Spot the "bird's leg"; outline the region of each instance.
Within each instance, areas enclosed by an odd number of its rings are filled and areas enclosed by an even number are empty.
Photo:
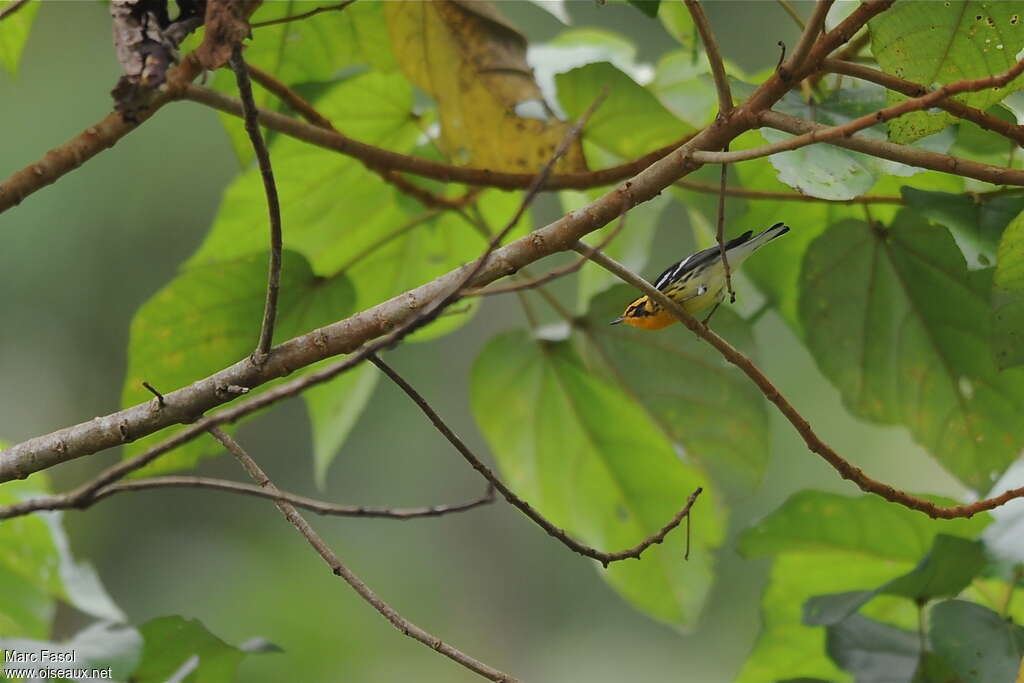
[[[721,303],[721,299],[714,304],[714,305],[708,315],[703,319],[702,324],[706,327],[708,327],[708,324],[713,315],[717,310]]]

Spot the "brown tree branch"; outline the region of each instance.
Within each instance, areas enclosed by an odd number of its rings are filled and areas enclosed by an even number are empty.
[[[734,107],[731,91],[722,56],[715,37],[703,8],[697,0],[683,0],[692,18],[700,36],[709,64],[718,97],[720,115],[728,115]]]
[[[726,187],[723,193],[727,196],[760,200],[808,202],[820,202],[838,204],[901,204],[905,203],[902,197],[885,195],[864,195],[850,199],[829,199],[800,194],[796,192],[777,192],[753,190],[742,188]],[[718,195],[720,191],[719,186],[695,181],[676,181],[675,186],[687,190],[708,194]]]
[[[545,274],[527,281],[500,286],[495,286],[470,290],[466,292],[463,296],[488,296],[506,293],[523,291],[540,287],[554,280],[565,276],[577,271],[589,260],[588,256],[582,255],[573,262],[562,267],[554,269]],[[621,231],[625,224],[625,219],[628,213],[623,213],[615,227],[593,248],[599,250],[607,246]]]
[[[248,63],[249,72],[253,79],[290,108],[312,124],[321,128],[338,132],[332,123],[297,92],[276,78]],[[473,201],[479,194],[481,188],[472,188],[460,197],[450,198],[437,195],[411,182],[397,172],[366,165],[369,169],[377,173],[387,182],[406,194],[413,197],[429,208],[452,209],[461,207]]]
[[[16,0],[7,7],[0,11],[0,21],[2,21],[20,10],[27,5],[30,0]]]
[[[378,596],[351,570],[347,567],[298,511],[294,506],[278,499],[275,504],[287,521],[293,525],[322,558],[336,576],[340,577],[364,600],[401,632],[451,659],[462,666],[492,681],[514,683],[516,679],[466,654],[427,632],[404,617]],[[260,467],[237,442],[218,427],[210,428],[211,434],[231,452],[258,486],[276,497],[280,497],[281,493]]]
[[[610,563],[632,558],[639,559],[644,550],[655,544],[660,544],[671,530],[677,527],[688,515],[702,489],[698,488],[691,494],[683,507],[656,533],[646,538],[633,547],[617,552],[602,552],[576,540],[564,530],[558,527],[509,489],[492,470],[485,465],[433,409],[417,390],[410,385],[402,376],[376,355],[367,358],[375,365],[411,399],[427,417],[434,426],[467,462],[479,473],[512,505],[518,509],[550,535],[574,552],[599,561],[606,569]]]
[[[644,293],[677,318],[690,330],[713,346],[724,358],[745,373],[802,437],[809,450],[820,456],[845,479],[852,481],[863,491],[877,495],[889,501],[922,512],[932,518],[950,519],[971,516],[1000,506],[1013,499],[1024,497],[1024,487],[1008,491],[998,496],[963,505],[941,506],[871,478],[842,457],[822,440],[803,417],[750,359],[713,331],[688,314],[677,304],[641,277],[613,259],[579,241],[573,248],[580,254],[588,253],[594,262]]]
[[[1024,186],[1024,171],[981,163],[876,139],[854,136],[827,140],[830,144],[913,166],[977,179],[998,185]],[[764,125],[799,136],[828,128],[827,126],[773,111],[765,111],[759,117]]]
[[[852,62],[829,58],[824,61],[822,66],[825,71],[849,76],[877,84],[910,97],[919,97],[928,93],[927,87],[911,82],[870,67]],[[944,99],[935,102],[934,106],[942,109],[959,118],[971,121],[983,129],[992,131],[1012,140],[1020,145],[1024,145],[1024,127],[998,118],[976,108],[968,106],[954,99]]]
[[[528,188],[536,177],[536,173],[514,173],[459,166],[398,153],[355,140],[337,132],[323,129],[275,112],[259,109],[260,123],[268,128],[326,149],[337,151],[360,160],[369,166],[405,172],[442,181],[512,190]],[[694,136],[690,135],[676,142],[649,153],[635,160],[601,170],[552,175],[544,185],[543,190],[572,189],[587,189],[615,183],[641,171],[655,161],[663,158]],[[239,100],[200,86],[189,86],[182,97],[232,115],[240,116],[241,108]]]
[[[87,128],[67,142],[49,151],[39,160],[14,173],[0,184],[0,213],[19,204],[32,193],[54,182],[101,152],[112,147],[122,138],[135,129],[168,102],[177,99],[184,83],[192,80],[200,73],[200,67],[191,53],[178,67],[169,70],[166,86],[149,101],[146,109],[135,112],[133,121],[128,121],[116,112],[109,114],[98,123]]]
[[[336,504],[288,492],[281,492],[277,495],[255,486],[228,480],[195,476],[157,476],[131,481],[109,484],[97,489],[89,496],[75,500],[62,494],[23,501],[28,505],[20,507],[15,511],[0,507],[0,520],[42,510],[81,509],[88,508],[102,500],[119,493],[162,488],[201,488],[257,497],[288,503],[325,516],[357,517],[405,520],[429,517],[437,517],[470,510],[494,502],[494,491],[490,486],[481,497],[460,503],[406,508],[392,507],[374,507]]]
[[[241,43],[234,46],[229,63],[235,75],[243,108],[245,128],[255,154],[263,183],[269,216],[270,236],[270,250],[267,286],[264,311],[257,345],[253,355],[254,362],[260,364],[264,363],[272,345],[280,286],[283,242],[280,204],[269,153],[258,124],[254,99],[247,66],[243,57]]]
[[[724,163],[720,165],[720,180],[718,196],[717,214],[716,237],[719,252],[723,265],[725,276],[726,287],[730,299],[730,303],[734,303],[736,298],[732,285],[731,273],[724,241],[725,203],[725,192],[727,181],[727,164]],[[727,148],[722,151],[728,151]]]
[[[835,0],[817,0],[815,7],[804,29],[798,42],[789,59],[776,70],[778,75],[785,81],[790,81],[796,72],[804,69],[808,57],[823,28],[828,13]]]
[[[768,156],[822,142],[830,142],[843,138],[848,138],[860,131],[909,113],[930,108],[940,101],[959,93],[976,91],[1003,86],[1024,72],[1024,59],[1005,72],[989,77],[957,81],[925,94],[859,117],[843,124],[831,126],[817,125],[801,135],[758,147],[732,152],[713,152],[701,151],[693,153],[694,158],[703,163],[734,163]],[[778,113],[766,110],[760,113],[760,118]]]

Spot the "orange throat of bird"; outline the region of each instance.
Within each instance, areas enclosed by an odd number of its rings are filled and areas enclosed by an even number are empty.
[[[667,311],[662,310],[651,314],[641,315],[624,316],[622,322],[626,324],[640,329],[651,330],[659,330],[679,321],[676,317]]]

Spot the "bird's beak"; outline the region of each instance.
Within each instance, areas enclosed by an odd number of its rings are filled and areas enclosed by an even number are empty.
[[[621,323],[624,321],[624,317],[620,316],[608,324],[613,325]]]

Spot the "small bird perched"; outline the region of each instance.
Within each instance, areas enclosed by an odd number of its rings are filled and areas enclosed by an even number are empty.
[[[695,253],[667,268],[652,285],[658,289],[692,315],[719,304],[724,298],[726,281],[720,248],[716,245]],[[627,306],[622,316],[614,320],[611,324],[625,323],[634,327],[650,330],[659,330],[679,320],[645,295],[635,300]],[[782,223],[777,223],[755,237],[750,230],[724,244],[731,273],[754,251],[769,241],[788,232],[790,228]]]

